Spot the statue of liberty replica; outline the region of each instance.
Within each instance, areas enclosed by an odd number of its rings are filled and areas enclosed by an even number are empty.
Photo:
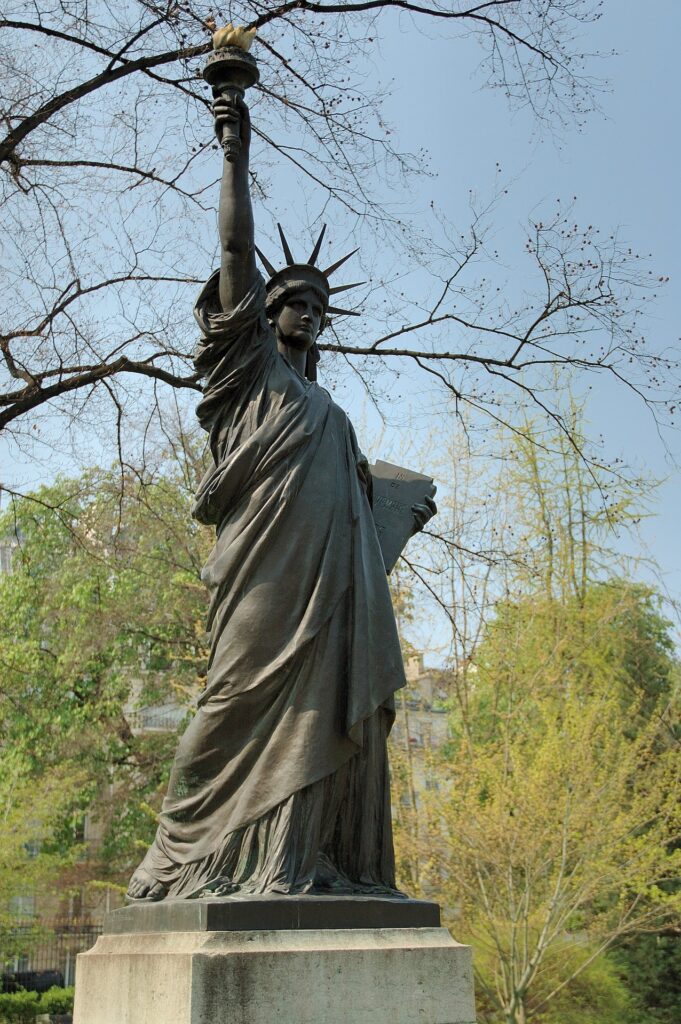
[[[200,293],[195,313],[202,333],[196,362],[205,384],[197,415],[209,438],[213,463],[195,495],[194,516],[216,528],[216,542],[202,575],[210,590],[211,650],[206,688],[176,754],[155,840],[130,881],[128,906],[109,913],[95,947],[78,957],[73,1024],[347,1024],[475,1024],[471,951],[452,940],[433,902],[408,899],[396,890],[390,811],[387,747],[395,691],[406,683],[386,575],[399,546],[388,549],[372,512],[372,477],[347,416],[316,381],[316,339],[333,307],[331,277],[348,256],[322,270],[323,231],[307,262],[296,262],[282,233],[285,266],[278,270],[261,256],[268,280],[256,270],[253,220],[248,186],[249,118],[243,90],[258,79],[256,63],[245,50],[230,45],[216,49],[204,73],[214,89],[215,126],[225,153],[219,209],[221,265]],[[427,487],[416,504],[404,501],[399,544],[436,512]]]
[[[323,230],[307,262],[297,262],[280,228],[285,265],[278,270],[256,249],[249,185],[250,119],[243,91],[259,77],[255,61],[244,49],[230,45],[215,49],[204,74],[213,87],[215,127],[224,152],[219,211],[221,265],[202,290],[194,312],[202,334],[195,362],[205,384],[197,415],[209,438],[213,464],[198,488],[193,513],[200,522],[216,526],[216,543],[202,574],[211,594],[209,617],[211,649],[207,682],[197,713],[180,741],[154,842],[131,880],[128,894],[131,902],[210,896],[281,894],[330,894],[396,896],[386,740],[394,718],[393,695],[405,683],[400,646],[371,505],[371,475],[347,415],[316,381],[317,340],[329,314],[349,312],[331,305],[333,295],[354,285],[332,286],[331,277],[350,256],[322,269]],[[431,497],[412,507],[414,532],[436,511]],[[230,41],[243,42],[244,30],[231,30]],[[269,276],[265,281],[256,267],[256,252]]]

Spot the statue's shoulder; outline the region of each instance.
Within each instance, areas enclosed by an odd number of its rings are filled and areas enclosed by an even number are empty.
[[[204,336],[209,339],[218,338],[227,340],[226,336],[234,337],[257,327],[264,333],[270,332],[267,323],[265,301],[265,286],[261,275],[257,274],[251,287],[235,307],[227,310],[223,308],[220,301],[219,288],[220,271],[216,270],[210,277],[202,288],[194,308],[194,314]]]

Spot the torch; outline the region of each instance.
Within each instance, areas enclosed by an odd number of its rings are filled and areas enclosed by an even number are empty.
[[[203,71],[203,77],[212,87],[214,95],[218,94],[235,99],[244,97],[246,88],[253,86],[260,79],[256,60],[248,51],[255,35],[255,29],[235,28],[230,24],[213,34],[213,50],[208,58]],[[240,127],[238,122],[226,122],[223,127],[221,143],[227,162],[234,163],[241,149]]]

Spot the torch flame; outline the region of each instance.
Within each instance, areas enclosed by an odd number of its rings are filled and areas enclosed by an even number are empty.
[[[213,49],[218,50],[228,46],[235,46],[247,52],[250,48],[256,33],[256,28],[235,27],[230,22],[228,25],[217,30],[212,37]]]

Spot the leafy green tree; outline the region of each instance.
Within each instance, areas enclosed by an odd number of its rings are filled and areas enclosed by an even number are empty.
[[[413,580],[437,599],[452,630],[450,678],[450,737],[434,770],[438,789],[421,787],[412,803],[418,820],[404,829],[401,810],[395,819],[405,885],[442,901],[456,937],[473,942],[478,979],[479,1019],[488,1024],[563,1024],[580,1012],[583,1020],[647,1023],[653,1011],[621,965],[624,952],[649,935],[678,927],[681,911],[678,891],[681,772],[679,744],[679,671],[671,630],[655,590],[635,581],[638,566],[617,554],[617,535],[631,530],[648,507],[649,483],[631,474],[619,459],[607,465],[592,448],[583,459],[585,440],[581,409],[571,402],[563,414],[569,430],[546,432],[526,419],[498,445],[505,451],[492,480],[468,481],[465,451],[457,453],[441,505],[443,513],[434,523],[437,547],[431,554],[423,546],[413,564]]]
[[[654,590],[622,577],[623,564],[613,551],[613,534],[634,524],[644,508],[642,482],[627,475],[620,462],[606,466],[593,457],[587,464],[562,431],[540,435],[527,421],[507,446],[504,496],[524,558],[505,564],[497,577],[498,599],[466,670],[466,701],[453,701],[451,741],[443,753],[438,797],[428,814],[439,825],[439,857],[430,882],[440,888],[458,936],[469,936],[477,951],[483,1021],[509,1024],[568,1019],[565,1002],[572,994],[581,1006],[590,983],[595,1007],[609,969],[602,956],[625,939],[679,920],[681,901],[673,883],[680,868],[681,776],[678,735],[679,671],[670,628]],[[567,412],[571,433],[583,438],[580,411],[574,404]]]
[[[190,502],[202,457],[186,445],[181,461],[163,460],[159,468],[127,473],[90,471],[77,480],[63,480],[11,505],[0,522],[0,536],[16,539],[11,573],[0,576],[0,662],[3,667],[0,708],[0,787],[11,788],[9,780],[16,775],[23,787],[12,789],[8,821],[22,821],[30,836],[15,843],[32,845],[42,851],[29,872],[1,861],[3,894],[14,887],[17,893],[45,887],[47,875],[37,873],[38,866],[53,867],[53,879],[74,857],[83,837],[83,822],[87,813],[91,832],[100,838],[87,861],[66,874],[75,887],[92,878],[121,883],[138,857],[137,843],[148,841],[177,737],[173,731],[144,729],[145,709],[170,705],[188,710],[205,673],[207,651],[204,630],[206,595],[199,575],[211,538],[190,519]]]
[[[85,776],[76,764],[68,763],[46,765],[37,778],[32,766],[32,758],[26,745],[0,750],[0,967],[10,957],[22,951],[27,937],[16,932],[17,918],[22,912],[22,900],[38,891],[46,891],[71,864],[80,850],[75,843],[68,851],[53,841],[71,815],[73,807],[72,792],[85,782]]]

